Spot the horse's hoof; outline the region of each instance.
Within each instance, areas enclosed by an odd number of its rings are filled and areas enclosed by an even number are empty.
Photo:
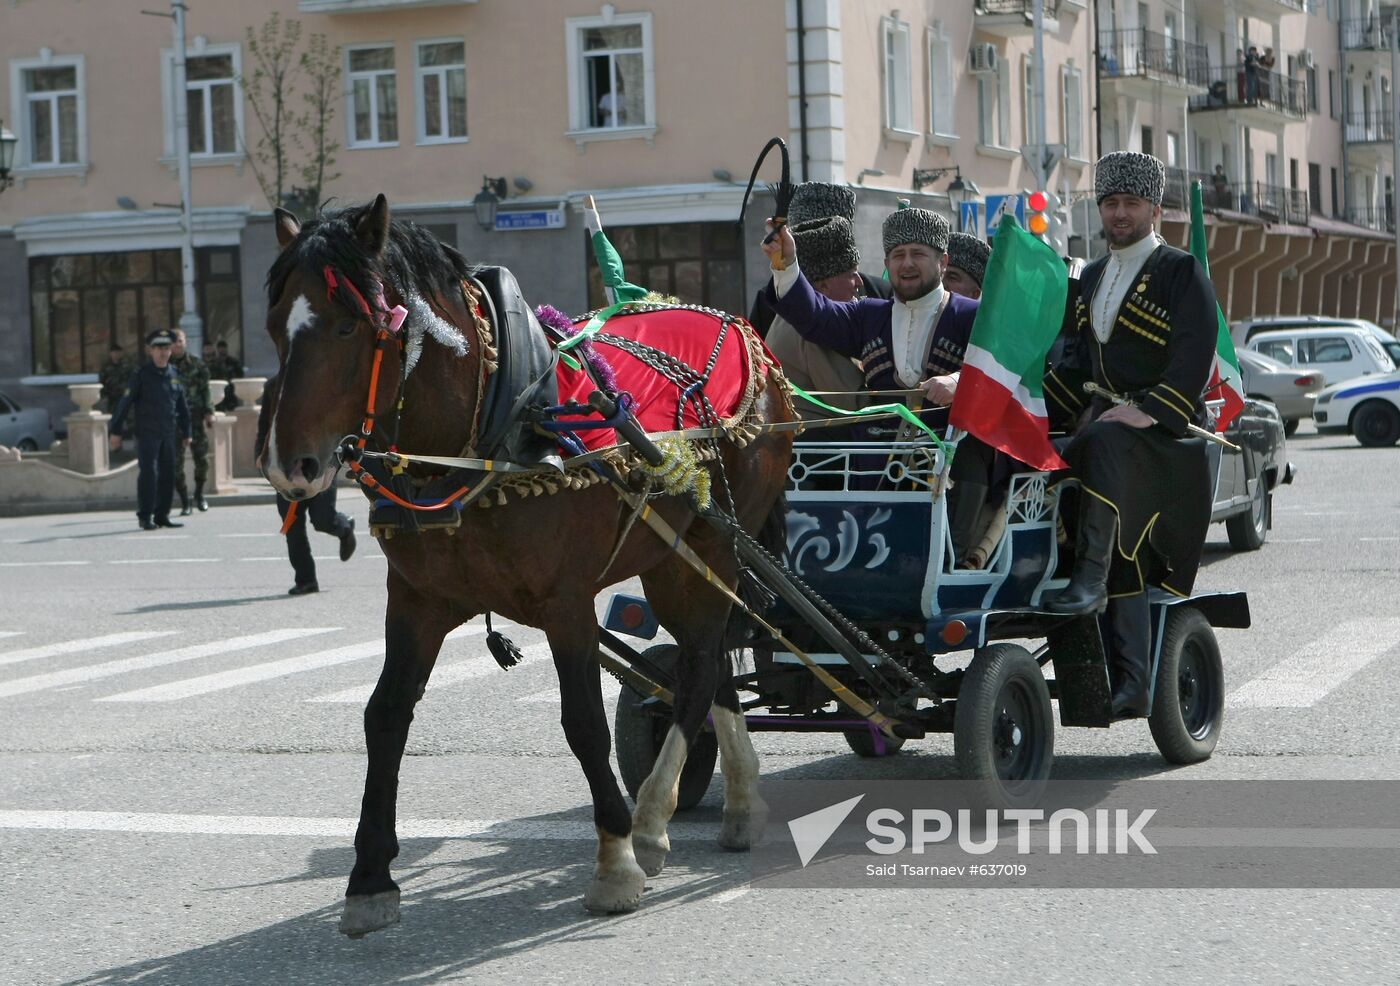
[[[400,891],[395,889],[369,895],[347,896],[339,925],[339,931],[351,938],[357,938],[400,922]]]
[[[725,850],[740,852],[748,851],[761,840],[766,823],[767,813],[766,805],[750,806],[749,811],[731,812],[726,810],[723,814],[721,827],[717,840],[718,845]]]
[[[596,875],[584,897],[584,908],[591,913],[606,914],[627,913],[637,910],[645,886],[646,876],[639,865],[629,863],[605,875]]]
[[[654,877],[662,872],[670,848],[668,836],[663,833],[659,839],[638,833],[634,830],[632,841],[633,852],[639,865],[646,875]]]

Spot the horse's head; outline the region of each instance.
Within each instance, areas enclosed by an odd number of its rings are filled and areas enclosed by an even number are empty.
[[[389,318],[388,308],[399,300],[398,280],[384,260],[390,234],[388,203],[381,193],[372,204],[329,214],[302,226],[290,212],[275,209],[275,222],[281,253],[269,271],[267,328],[279,354],[276,394],[269,394],[270,419],[261,461],[264,475],[283,496],[295,500],[312,497],[328,488],[337,474],[336,448],[342,437],[359,433],[369,396],[378,334]],[[399,358],[397,346],[388,346],[380,366],[374,405],[382,412],[390,408],[398,384]]]

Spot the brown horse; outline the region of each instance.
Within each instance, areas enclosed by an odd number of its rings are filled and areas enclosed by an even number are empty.
[[[389,872],[398,851],[395,826],[398,773],[415,704],[422,697],[446,633],[482,612],[545,631],[560,682],[562,727],[590,788],[598,837],[596,867],[583,903],[592,911],[621,912],[637,907],[647,876],[660,872],[669,846],[666,833],[686,752],[709,713],[719,740],[725,786],[721,846],[742,851],[756,835],[765,809],[756,792],[757,762],[730,678],[722,640],[731,604],[642,524],[632,525],[611,486],[595,485],[482,509],[469,505],[453,537],[430,530],[380,540],[388,560],[385,663],[364,715],[368,768],[341,931],[356,937],[399,920],[399,889]],[[279,371],[268,391],[260,465],[279,493],[295,502],[315,495],[335,480],[341,437],[359,432],[368,395],[379,410],[368,447],[386,449],[395,433],[399,449],[424,455],[489,457],[494,449],[471,449],[482,382],[482,336],[482,313],[466,261],[413,224],[392,221],[382,194],[374,202],[299,225],[290,212],[276,211],[276,231],[282,251],[268,274],[268,329],[279,355]],[[610,737],[600,688],[594,597],[606,586],[639,575],[655,614],[679,644],[673,724],[631,817],[609,763]],[[717,490],[727,487],[733,515],[749,533],[772,528],[792,447],[788,435],[768,432],[742,448],[726,442],[711,469]],[[661,496],[650,504],[731,587],[739,574],[732,543],[678,497]],[[373,396],[372,371],[387,310],[398,304],[431,324],[406,333],[418,347],[406,355],[402,344],[384,345]],[[793,413],[779,386],[766,385],[753,406],[758,423],[790,421]],[[770,385],[778,372],[765,365],[754,370]],[[393,416],[405,364],[401,415]]]

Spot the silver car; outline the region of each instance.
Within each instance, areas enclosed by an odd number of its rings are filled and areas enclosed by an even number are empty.
[[[1277,406],[1284,422],[1285,434],[1291,436],[1296,430],[1301,419],[1312,416],[1316,394],[1325,387],[1325,377],[1321,371],[1292,367],[1274,358],[1252,350],[1238,349],[1236,354],[1240,364],[1243,385],[1248,396],[1268,400]]]
[[[52,421],[47,411],[38,408],[25,409],[4,394],[0,392],[0,445],[30,452],[48,449],[53,440]]]

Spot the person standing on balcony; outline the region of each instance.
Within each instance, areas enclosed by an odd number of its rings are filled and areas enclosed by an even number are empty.
[[[1259,56],[1259,97],[1266,100],[1270,98],[1270,88],[1272,72],[1276,62],[1273,47],[1266,47],[1264,53]]]
[[[1251,45],[1244,57],[1245,91],[1245,102],[1249,105],[1256,105],[1259,97],[1259,53],[1257,47]]]
[[[1223,164],[1217,164],[1211,179],[1214,193],[1214,203],[1217,208],[1230,208],[1230,195],[1229,180],[1224,170]]]

